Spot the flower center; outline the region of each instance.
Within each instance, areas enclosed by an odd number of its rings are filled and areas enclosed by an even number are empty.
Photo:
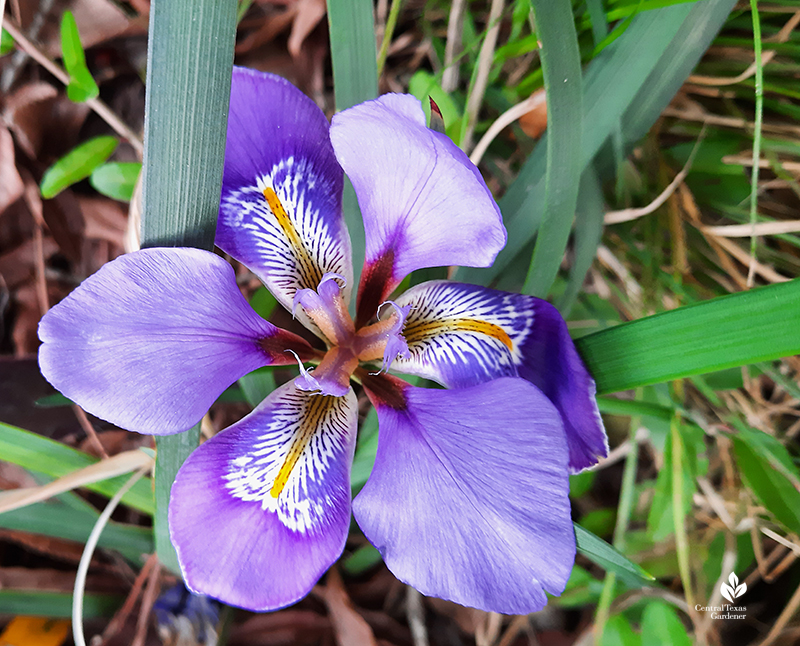
[[[407,346],[401,332],[408,310],[389,302],[394,309],[386,318],[357,329],[349,313],[343,296],[344,278],[338,274],[328,273],[323,276],[316,291],[309,289],[299,290],[294,299],[294,310],[299,305],[324,335],[329,347],[320,364],[310,373],[301,368],[302,375],[295,382],[299,389],[320,392],[327,395],[342,396],[347,393],[351,376],[361,362],[369,362],[383,359],[383,369],[387,369],[396,356],[407,352]]]

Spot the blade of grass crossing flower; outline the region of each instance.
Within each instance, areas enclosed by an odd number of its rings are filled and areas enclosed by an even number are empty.
[[[634,563],[605,541],[579,525],[574,524],[578,552],[607,571],[613,572],[627,583],[635,587],[641,587],[656,580],[640,566]]]
[[[532,8],[541,44],[540,49],[548,107],[547,161],[545,179],[545,198],[544,211],[523,292],[544,298],[555,280],[568,239],[575,211],[582,168],[581,142],[582,136],[582,86],[580,56],[571,3],[566,0],[532,0]]]
[[[580,338],[576,342],[579,351],[596,381],[599,394],[615,392],[636,387],[792,355],[800,353],[800,337],[796,332],[800,327],[800,279],[714,299],[645,318]]]
[[[600,180],[597,173],[593,167],[589,166],[581,176],[576,211],[576,223],[574,237],[574,256],[566,289],[558,302],[558,308],[563,317],[567,317],[580,291],[588,271],[594,259],[602,236],[605,205]]]
[[[370,0],[327,0],[332,65],[334,78],[336,109],[340,111],[364,101],[378,97],[378,71],[374,30],[373,7]],[[353,276],[354,286],[358,286],[365,253],[365,235],[357,199],[351,184],[346,178],[343,196],[343,207],[345,220],[350,234],[353,260]],[[351,314],[355,313],[355,298],[350,304]]]
[[[143,165],[142,246],[192,246],[211,250],[213,246],[220,197],[235,39],[237,4],[235,0],[154,0],[151,7],[147,73],[145,152]],[[199,425],[187,433],[156,438],[157,460],[155,472],[155,490],[156,512],[154,526],[157,553],[162,563],[171,570],[178,572],[177,558],[169,539],[167,512],[171,485],[179,467],[198,444]]]
[[[46,475],[53,478],[60,478],[99,462],[98,459],[61,443],[28,431],[0,422],[0,455],[2,460]],[[134,486],[122,499],[123,503],[147,515],[152,515],[154,511],[153,497],[150,480],[145,479]],[[87,484],[85,488],[108,497],[113,496],[124,483],[125,478],[120,476],[106,480]]]

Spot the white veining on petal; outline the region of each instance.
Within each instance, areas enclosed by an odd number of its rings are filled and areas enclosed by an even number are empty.
[[[333,231],[311,198],[313,192],[327,194],[336,190],[329,180],[315,171],[313,163],[305,158],[291,156],[277,163],[270,172],[256,178],[252,185],[224,192],[221,215],[229,227],[243,229],[252,235],[260,262],[252,268],[272,290],[278,299],[289,309],[297,290],[305,288],[315,289],[319,286],[302,273],[297,258],[297,251],[270,208],[264,196],[265,189],[272,189],[286,212],[297,234],[304,244],[320,276],[332,272],[349,278],[349,242]]]
[[[280,521],[290,530],[304,534],[312,531],[325,521],[326,513],[336,507],[329,478],[326,484],[326,474],[338,461],[351,459],[347,455],[354,440],[354,429],[351,420],[356,416],[356,400],[352,391],[345,397],[310,396],[295,389],[288,389],[277,401],[259,438],[248,452],[232,460],[225,478],[227,488],[232,495],[242,500],[260,502],[263,509],[277,514]],[[273,493],[276,481],[293,449],[301,451],[277,497]]]
[[[393,367],[395,371],[419,375],[449,385],[456,373],[461,387],[465,379],[474,384],[502,376],[517,376],[516,366],[521,360],[521,349],[534,324],[533,310],[519,308],[520,295],[446,281],[432,281],[413,288],[396,299],[399,305],[412,306],[406,322],[406,329],[429,323],[469,320],[483,322],[501,328],[511,342],[511,349],[500,339],[473,330],[441,331],[416,341],[408,339],[408,356],[396,358]]]

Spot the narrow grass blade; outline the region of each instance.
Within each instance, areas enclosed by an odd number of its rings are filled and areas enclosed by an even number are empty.
[[[590,165],[584,172],[580,182],[576,212],[576,223],[574,237],[574,256],[566,289],[558,302],[558,309],[565,318],[574,304],[583,285],[587,273],[591,266],[597,251],[602,235],[605,206],[600,179],[594,168]]]
[[[547,100],[548,121],[547,126],[547,157],[545,177],[545,200],[542,218],[528,274],[522,292],[545,298],[555,278],[567,243],[575,212],[582,169],[581,141],[582,137],[582,85],[580,56],[571,3],[565,0],[532,0],[532,7],[541,44],[540,50]]]
[[[361,102],[375,98],[378,94],[378,75],[372,1],[368,0],[327,0],[331,54],[335,91],[336,110],[340,111]],[[358,286],[364,259],[365,241],[363,225],[355,193],[348,179],[343,192],[343,205],[345,220],[350,234],[353,258],[354,286]],[[352,300],[350,313],[354,313],[355,299]]]
[[[145,151],[143,167],[142,246],[189,246],[212,249],[220,198],[235,38],[237,4],[235,0],[154,0],[151,5],[147,76]],[[179,467],[198,444],[199,426],[186,433],[156,438],[157,460],[155,472],[156,513],[154,523],[157,553],[162,563],[171,570],[178,571],[177,558],[170,542],[167,521],[170,488]]]
[[[722,297],[634,321],[578,339],[576,344],[597,384],[598,393],[609,393],[707,372],[800,354],[800,278],[789,282]]]
[[[56,478],[63,477],[78,470],[99,463],[98,459],[64,444],[25,430],[0,422],[0,455],[4,461]],[[123,503],[148,515],[152,515],[154,511],[152,484],[149,479],[144,479],[133,487],[122,499]],[[86,484],[86,488],[110,498],[117,492],[126,478],[118,477],[107,480]]]

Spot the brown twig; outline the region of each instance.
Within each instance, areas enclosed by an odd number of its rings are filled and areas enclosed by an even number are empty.
[[[123,605],[115,614],[104,631],[101,636],[93,640],[92,646],[101,646],[118,633],[120,629],[124,626],[136,603],[144,585],[152,569],[157,562],[157,556],[154,552],[148,558],[137,576],[129,593]]]
[[[72,404],[72,408],[82,428],[93,445],[103,459],[108,459],[109,455],[105,450],[95,430],[83,409],[76,404]]]
[[[20,31],[18,27],[9,21],[5,21],[5,28],[11,35],[19,47],[32,58],[65,85],[69,85],[69,76],[65,70],[51,60],[33,43]],[[94,111],[121,137],[126,140],[133,148],[141,160],[144,148],[142,140],[100,99],[95,98],[86,100],[86,104]]]
[[[131,646],[143,646],[147,635],[150,617],[152,609],[159,591],[159,579],[161,571],[161,563],[157,561],[151,570],[140,608],[134,640],[131,642]]]
[[[44,255],[43,231],[45,227],[42,209],[42,204],[38,187],[31,177],[26,174],[24,182],[25,186],[23,197],[34,221],[33,239],[37,297],[42,317],[49,309],[49,303],[46,280],[46,271]]]

